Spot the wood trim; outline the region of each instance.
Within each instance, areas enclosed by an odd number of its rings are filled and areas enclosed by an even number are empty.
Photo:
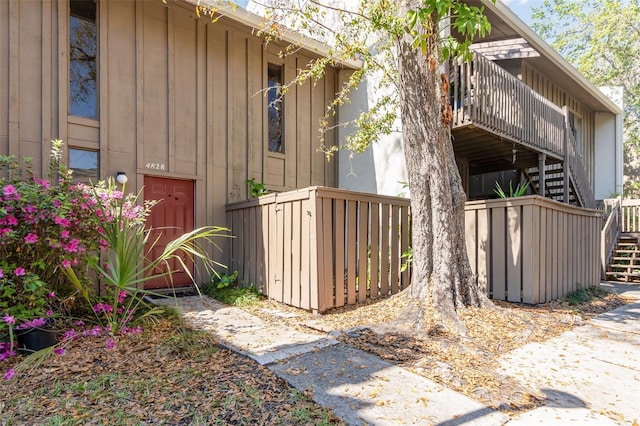
[[[9,112],[9,126],[8,130],[9,154],[15,155],[20,157],[20,95],[19,91],[20,83],[20,16],[20,4],[19,0],[9,0]]]
[[[144,62],[144,2],[137,0],[135,4],[135,23],[136,77],[136,164],[138,179],[137,189],[139,192],[142,188],[144,175],[150,172],[145,169],[144,156]]]
[[[98,139],[99,159],[99,179],[108,176],[110,168],[108,156],[108,146],[109,134],[108,99],[106,95],[108,92],[108,50],[107,46],[108,40],[108,24],[107,2],[102,2],[98,1],[96,4],[96,23],[98,34],[97,59],[96,57],[98,74],[96,84],[96,88],[98,99],[97,111],[99,120],[95,123],[99,129]]]
[[[50,140],[55,137],[52,133],[52,83],[54,76],[52,72],[53,54],[53,50],[52,46],[53,42],[53,4],[47,1],[42,1],[42,52],[42,87],[41,85],[42,97],[41,112],[42,116],[41,137],[42,141],[41,152],[41,168],[43,177],[47,175],[47,168],[49,161]]]
[[[175,92],[176,88],[175,79],[175,16],[175,12],[173,8],[166,8],[167,18],[167,58],[168,104],[168,108],[167,112],[168,116],[168,165],[169,171],[173,172],[176,168],[175,164],[176,142],[176,131],[175,120],[176,116],[175,105],[176,99]]]

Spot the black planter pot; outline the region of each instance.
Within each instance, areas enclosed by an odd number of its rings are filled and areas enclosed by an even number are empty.
[[[45,328],[34,328],[22,330],[16,330],[16,334],[18,346],[17,349],[19,353],[28,354],[35,352],[48,347],[54,346],[58,341],[58,332],[51,328],[43,327]]]

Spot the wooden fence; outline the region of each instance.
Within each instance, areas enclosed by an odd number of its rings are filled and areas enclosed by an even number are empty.
[[[409,285],[409,269],[402,270],[402,254],[408,250],[410,238],[410,216],[408,199],[353,192],[334,188],[311,187],[285,193],[271,194],[252,200],[227,206],[228,223],[234,236],[229,268],[238,271],[240,281],[253,284],[264,294],[273,299],[294,306],[320,312],[336,307],[395,294]]]
[[[538,196],[527,196],[501,200],[475,201],[467,203],[465,215],[467,248],[472,267],[480,284],[485,287],[490,298],[532,304],[542,303],[563,297],[578,288],[596,285],[600,278],[600,233],[602,225],[602,211],[579,208]]]

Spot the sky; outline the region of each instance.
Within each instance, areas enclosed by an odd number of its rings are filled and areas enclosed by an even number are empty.
[[[507,4],[512,11],[517,15],[526,23],[529,25],[531,24],[531,15],[533,7],[539,7],[543,5],[543,0],[502,0],[503,3]],[[233,0],[242,7],[246,7],[248,0]]]
[[[543,4],[543,0],[502,0],[514,13],[528,25],[531,26],[531,18],[532,8],[540,8]]]

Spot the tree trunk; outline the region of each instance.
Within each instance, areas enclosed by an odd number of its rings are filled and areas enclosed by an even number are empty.
[[[445,326],[464,333],[464,328],[458,319],[456,309],[467,306],[491,306],[486,296],[479,288],[472,274],[465,247],[464,204],[466,198],[455,161],[447,117],[448,92],[441,98],[441,78],[436,36],[429,36],[425,52],[413,46],[413,37],[407,33],[397,44],[400,104],[406,166],[411,196],[413,265],[412,282],[408,292],[412,302],[403,314],[403,321],[410,321],[417,327],[422,327],[425,304],[431,304],[441,316]],[[415,9],[416,1],[404,1],[403,14],[409,9]]]

